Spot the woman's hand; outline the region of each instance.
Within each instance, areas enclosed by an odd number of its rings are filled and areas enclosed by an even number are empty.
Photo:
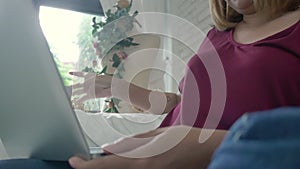
[[[206,168],[214,151],[221,142],[226,133],[226,131],[215,130],[217,131],[196,128],[192,128],[187,126],[173,126],[175,127],[160,128],[144,134],[137,135],[133,137],[125,138],[115,143],[105,146],[104,150],[110,154],[104,157],[97,158],[89,161],[86,161],[78,157],[73,157],[68,161],[72,167],[78,169],[156,169],[167,169],[165,168],[178,169],[186,168],[193,169]],[[213,132],[212,136],[204,143],[199,143],[199,137],[201,132],[209,132],[207,131]]]
[[[112,76],[102,75],[98,75],[94,73],[73,72],[72,72],[69,74],[79,77],[83,78],[85,80],[81,83],[79,83],[72,86],[73,95],[78,96],[79,96],[79,99],[75,102],[81,103],[89,99],[100,98],[106,97],[110,97],[112,94],[111,92]]]
[[[125,80],[105,75],[98,75],[94,73],[73,72],[69,74],[85,79],[82,83],[79,83],[72,86],[73,94],[71,95],[76,96],[75,103],[80,104],[87,100],[97,98],[108,97],[112,96],[120,99],[140,108],[145,111],[155,114],[162,114],[168,112],[172,109],[177,105],[179,100],[177,95],[173,93],[166,93],[158,91],[153,91],[140,87]]]

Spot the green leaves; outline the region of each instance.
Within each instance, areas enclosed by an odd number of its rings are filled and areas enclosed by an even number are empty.
[[[119,113],[118,109],[117,108],[117,107],[120,108],[120,104],[119,106],[121,100],[113,97],[108,100],[105,100],[105,102],[109,104],[107,106],[104,110],[104,112],[111,113]]]
[[[137,16],[139,12],[137,11],[135,11],[132,16],[132,17],[136,17]]]
[[[104,68],[98,73],[99,75],[104,74],[106,74],[107,70],[107,66],[108,65],[104,66]]]
[[[126,8],[127,12],[130,12],[132,6],[133,0],[131,0],[129,6]]]
[[[140,44],[133,42],[134,39],[131,37],[127,37],[129,38],[124,39],[116,44],[123,47],[124,48],[125,47],[136,46]]]
[[[121,60],[117,54],[115,53],[114,52],[112,59],[112,63],[113,61],[112,67],[117,68],[118,68],[119,64],[120,66]]]
[[[98,32],[98,28],[99,29],[105,26],[106,24],[107,23],[100,21],[101,22],[97,22],[96,17],[93,17],[92,20],[92,29],[93,27],[92,33],[93,37],[96,37]]]
[[[108,9],[107,13],[106,11],[106,15],[108,18],[112,16],[114,14],[111,13],[111,9]]]

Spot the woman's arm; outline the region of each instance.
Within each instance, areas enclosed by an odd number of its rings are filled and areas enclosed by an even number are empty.
[[[71,166],[77,169],[107,169],[111,168],[118,169],[167,169],[167,168],[174,169],[180,169],[184,168],[193,169],[206,169],[210,161],[213,153],[220,144],[228,131],[218,130],[210,130],[197,128],[193,128],[188,126],[171,126],[173,127],[162,128],[143,134],[138,135],[134,137],[126,138],[116,143],[104,147],[104,149],[113,154],[87,161],[83,160],[77,157],[74,157],[69,160]],[[199,142],[201,133],[208,133],[208,131],[212,133],[211,137],[203,143]]]
[[[125,80],[111,77],[112,76],[102,75],[101,76],[91,73],[73,72],[70,74],[80,77],[84,78],[84,82],[79,84],[75,84],[72,89],[74,90],[73,95],[77,95],[81,97],[76,101],[79,103],[83,102],[89,99],[107,97],[113,96],[129,103],[148,112],[155,114],[161,114],[169,112],[172,108],[178,104],[180,100],[180,96],[179,96],[174,93],[167,93],[159,91],[154,91],[146,89],[129,82]]]
[[[146,89],[131,83],[129,89],[129,100],[127,99],[128,102],[135,106],[140,108],[145,111],[149,112],[153,114],[161,114],[170,112],[180,101],[181,97],[178,95],[174,93],[170,93],[159,91]],[[126,97],[124,97],[120,96],[121,99],[126,100]]]

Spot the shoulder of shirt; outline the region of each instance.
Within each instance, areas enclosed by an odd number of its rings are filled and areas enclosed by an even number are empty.
[[[214,26],[212,26],[212,27],[208,32],[206,36],[210,39],[214,37],[215,36],[221,36],[226,34],[232,29],[230,29],[223,31],[219,30]]]

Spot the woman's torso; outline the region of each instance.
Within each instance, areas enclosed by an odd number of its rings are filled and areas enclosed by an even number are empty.
[[[219,121],[218,116],[222,116],[218,124],[217,128],[222,129],[228,129],[243,113],[269,109],[284,106],[300,106],[300,49],[299,45],[300,37],[300,21],[289,27],[272,35],[249,44],[243,44],[239,43],[234,40],[234,29],[225,32],[221,32],[213,29],[209,32],[206,39],[201,46],[197,54],[189,61],[186,75],[180,87],[182,91],[182,102],[178,105],[170,112],[161,126],[181,124],[211,128],[215,126],[213,124]],[[211,101],[212,99],[212,92],[211,78],[207,72],[205,63],[209,63],[210,55],[215,55],[211,46],[213,46],[218,54],[223,66],[226,79],[226,98],[223,112],[215,112],[211,117],[216,117],[209,120],[206,119],[209,111],[213,109]],[[191,115],[192,110],[195,102],[198,102],[197,115]],[[199,91],[192,90],[195,86],[189,84],[194,77]],[[195,98],[199,95],[199,99]]]

